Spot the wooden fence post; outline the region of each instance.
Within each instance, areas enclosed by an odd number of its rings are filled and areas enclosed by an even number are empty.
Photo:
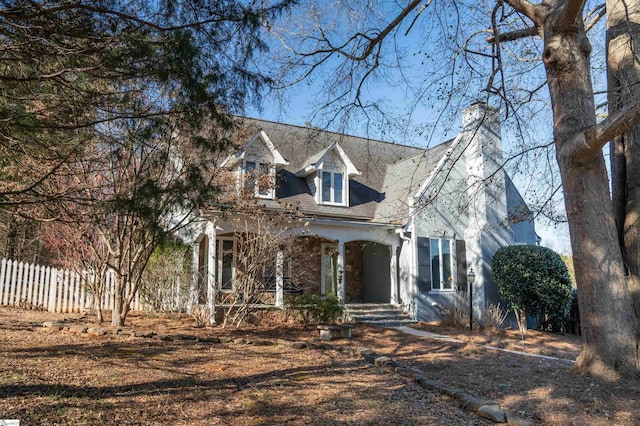
[[[51,312],[56,312],[56,307],[58,286],[57,279],[58,274],[56,268],[51,268],[51,272],[49,278],[49,297],[48,310]]]
[[[39,306],[43,306],[44,308],[44,301],[43,299],[45,294],[45,290],[48,283],[47,280],[48,275],[47,274],[47,270],[48,268],[43,266],[41,269],[40,284],[38,293],[37,304]]]
[[[20,262],[18,265],[18,274],[17,283],[18,287],[16,291],[16,297],[14,301],[14,306],[19,306],[20,302],[24,297],[25,292],[26,294],[26,286],[23,281],[23,276],[26,268],[24,263]]]
[[[35,270],[35,266],[34,264],[30,264],[27,271],[28,271],[27,278],[25,281],[25,285],[27,288],[25,300],[27,304],[31,303],[32,294],[33,290],[33,286]]]
[[[9,296],[8,305],[15,305],[14,301],[16,294],[16,290],[17,282],[16,284],[17,276],[18,262],[14,260],[12,264],[11,283],[10,293]]]
[[[8,292],[8,287],[5,287],[5,277],[7,273],[7,260],[3,258],[0,264],[0,304],[7,304],[4,301]]]

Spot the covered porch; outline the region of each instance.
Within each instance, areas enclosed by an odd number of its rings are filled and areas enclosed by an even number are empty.
[[[261,279],[265,291],[264,304],[282,308],[288,293],[303,294],[336,294],[342,303],[400,303],[397,274],[397,249],[399,242],[394,226],[363,223],[346,224],[342,221],[317,220],[309,224],[304,230],[294,229],[286,234],[292,245],[282,244],[275,247],[272,262],[267,262],[263,268],[265,272]],[[208,305],[212,313],[224,296],[236,291],[236,282],[243,277],[247,262],[238,260],[239,246],[238,229],[227,221],[215,219],[203,222],[193,242],[193,304]]]

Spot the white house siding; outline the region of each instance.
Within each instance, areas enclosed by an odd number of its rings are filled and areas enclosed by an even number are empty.
[[[452,145],[448,163],[444,163],[430,179],[416,205],[421,206],[414,217],[412,243],[413,250],[417,253],[417,237],[461,239],[465,240],[467,270],[473,268],[476,275],[473,301],[475,314],[480,317],[488,303],[499,302],[498,290],[491,274],[490,266],[493,255],[500,247],[513,244],[513,234],[507,223],[507,206],[505,182],[505,173],[502,167],[502,149],[500,135],[500,127],[496,111],[480,105],[474,105],[463,112],[463,131]],[[415,296],[414,318],[421,320],[434,320],[440,318],[440,310],[446,307],[457,296],[455,291],[441,291],[419,292],[414,279]]]

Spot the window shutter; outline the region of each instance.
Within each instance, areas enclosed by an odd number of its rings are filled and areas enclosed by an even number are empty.
[[[466,244],[464,240],[455,240],[455,247],[457,267],[457,279],[458,291],[467,292],[467,272],[466,249]]]
[[[418,290],[421,292],[429,292],[431,289],[431,276],[430,253],[430,243],[429,238],[421,237],[417,237],[418,263]]]

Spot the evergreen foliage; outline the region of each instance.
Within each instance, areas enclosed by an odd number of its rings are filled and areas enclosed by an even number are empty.
[[[562,326],[569,317],[572,297],[572,291],[571,280],[565,264],[560,256],[552,250],[545,247],[544,246],[510,246],[499,249],[493,257],[492,266],[492,271],[500,290],[502,296],[516,313],[523,312],[521,320],[526,321],[526,314],[539,318],[539,327],[556,331],[560,331]]]
[[[214,200],[221,190],[216,182],[216,165],[233,142],[228,136],[234,124],[232,114],[241,114],[247,102],[257,100],[270,79],[255,70],[253,56],[267,47],[261,39],[263,28],[289,6],[291,0],[251,3],[240,0],[167,0],[141,2],[66,0],[42,1],[0,0],[0,119],[0,206],[20,206],[20,215],[64,222],[85,229],[91,243],[107,248],[106,265],[115,271],[117,279],[112,325],[123,326],[131,301],[139,286],[143,272],[155,247],[191,221],[196,211]]]

